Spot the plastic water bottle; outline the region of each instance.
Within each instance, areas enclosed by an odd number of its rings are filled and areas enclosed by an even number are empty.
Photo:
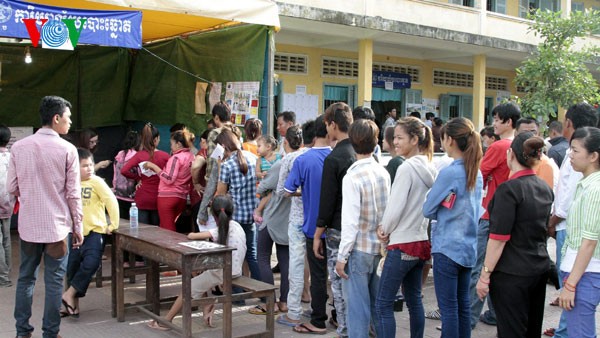
[[[138,209],[136,205],[136,203],[132,203],[129,211],[130,223],[130,228],[133,229],[137,229],[139,224],[138,221]]]

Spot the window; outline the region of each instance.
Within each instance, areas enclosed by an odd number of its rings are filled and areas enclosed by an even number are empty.
[[[457,87],[473,87],[473,75],[469,73],[463,72],[458,72],[434,69],[433,84],[436,85],[448,86]]]
[[[584,3],[582,2],[572,2],[571,5],[571,10],[572,12],[577,11],[583,12],[584,10]]]
[[[551,11],[555,12],[560,9],[560,0],[519,0],[519,16],[523,18],[527,18],[527,14],[534,11],[538,9]]]
[[[470,7],[474,7],[474,0],[449,0],[449,3],[465,6]]]
[[[486,76],[486,89],[491,90],[498,90],[507,91],[508,89],[508,79],[503,77],[490,76]]]
[[[303,74],[307,74],[307,56],[305,55],[294,54],[280,53],[276,53],[274,57],[274,70],[278,72],[292,73]]]
[[[490,11],[502,14],[506,14],[506,0],[487,0],[487,10]]]
[[[322,57],[322,76],[327,77],[327,76],[342,77],[350,77],[354,78],[358,77],[358,61],[351,59],[347,59],[328,57]]]
[[[373,71],[377,71],[392,72],[398,73],[407,74],[411,76],[411,83],[420,83],[420,68],[415,66],[403,65],[398,64],[380,63],[373,63]]]

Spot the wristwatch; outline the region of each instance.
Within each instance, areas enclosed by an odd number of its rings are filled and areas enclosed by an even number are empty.
[[[488,273],[492,273],[493,271],[488,268],[488,267],[484,265],[483,268],[484,272]]]

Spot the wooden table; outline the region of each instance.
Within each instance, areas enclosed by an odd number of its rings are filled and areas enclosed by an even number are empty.
[[[185,235],[153,226],[141,226],[137,229],[130,229],[127,221],[121,221],[123,227],[114,232],[112,275],[113,305],[113,315],[122,323],[125,319],[124,284],[124,250],[131,252],[146,258],[150,261],[149,272],[146,279],[146,305],[151,305],[154,315],[160,315],[159,262],[182,272],[182,291],[183,297],[182,322],[182,337],[191,337],[191,275],[193,271],[212,269],[223,269],[223,291],[225,298],[223,305],[223,337],[228,338],[232,336],[232,310],[231,300],[232,288],[231,283],[232,277],[231,264],[233,248],[224,246],[217,248],[199,250],[178,244],[189,241]]]

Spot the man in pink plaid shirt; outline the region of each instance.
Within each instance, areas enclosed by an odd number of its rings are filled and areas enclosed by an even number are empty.
[[[7,177],[7,191],[18,197],[20,204],[18,226],[20,241],[20,267],[16,293],[14,316],[15,316],[17,337],[31,337],[34,329],[30,324],[32,298],[36,279],[42,257],[44,258],[45,303],[42,329],[44,338],[60,337],[60,313],[63,284],[68,258],[68,239],[72,237],[72,249],[78,249],[82,242],[82,211],[79,164],[76,148],[68,142],[62,139],[58,134],[67,134],[71,124],[71,104],[64,99],[56,96],[46,96],[41,100],[40,113],[42,127],[35,134],[17,142],[11,148],[12,154]]]

